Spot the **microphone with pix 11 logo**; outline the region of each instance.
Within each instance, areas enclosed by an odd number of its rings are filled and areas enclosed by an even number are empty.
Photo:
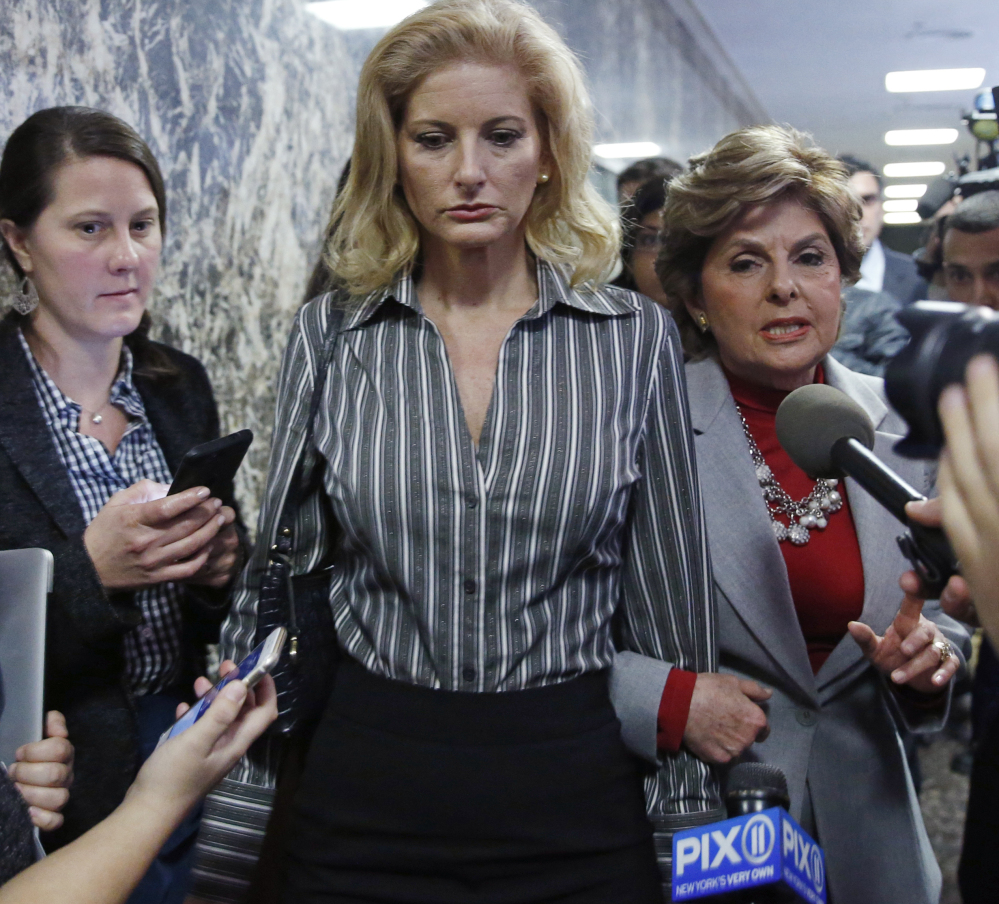
[[[730,770],[726,795],[726,805],[731,819],[679,832],[673,838],[672,901],[707,900],[717,904],[826,904],[824,855],[818,845],[788,814],[789,799],[786,780],[780,769],[765,763],[742,763]]]

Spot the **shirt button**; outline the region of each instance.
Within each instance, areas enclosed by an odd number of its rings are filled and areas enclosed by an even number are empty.
[[[468,507],[472,509],[476,508],[478,504],[478,498],[472,495],[466,496],[466,503]]]
[[[465,666],[462,671],[462,675],[463,679],[467,682],[473,682],[476,677],[476,673],[475,669],[469,666]]]
[[[796,713],[796,719],[803,727],[813,727],[817,722],[817,716],[815,712],[809,709],[803,709],[798,710]]]
[[[148,639],[152,638],[154,634],[152,627],[145,625],[140,628],[140,634],[143,638]]]
[[[476,582],[472,579],[467,579],[464,583],[464,589],[465,593],[470,595],[476,593]]]

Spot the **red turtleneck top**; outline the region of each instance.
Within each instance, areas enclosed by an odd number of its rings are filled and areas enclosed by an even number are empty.
[[[813,671],[817,673],[834,648],[846,633],[848,621],[859,619],[863,607],[864,581],[862,562],[857,536],[845,490],[841,484],[838,489],[843,499],[843,509],[827,517],[829,526],[822,530],[811,530],[808,544],[797,546],[786,540],[779,544],[787,569],[791,593]],[[777,407],[789,393],[755,386],[726,373],[732,393],[766,462],[783,489],[797,502],[813,490],[815,482],[794,464],[777,440],[775,422]],[[825,382],[821,366],[816,373],[816,382]],[[766,505],[760,493],[760,505]]]

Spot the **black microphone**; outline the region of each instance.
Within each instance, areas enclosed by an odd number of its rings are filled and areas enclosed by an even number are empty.
[[[790,800],[785,776],[778,767],[765,763],[748,762],[738,764],[729,772],[725,800],[729,818],[724,821],[696,827],[675,834],[673,840],[673,862],[672,901],[698,901],[706,904],[824,904],[826,897],[825,861],[821,848],[788,814]]]
[[[940,595],[949,578],[958,571],[956,558],[942,530],[925,527],[910,520],[905,513],[905,503],[926,499],[872,453],[875,435],[874,427],[866,413],[858,404],[839,390],[825,384],[811,384],[799,388],[788,395],[779,407],[776,418],[776,430],[779,442],[797,466],[814,479],[851,477],[908,529],[897,539],[901,550],[923,582],[925,592],[931,596]]]
[[[729,772],[726,788],[725,803],[729,818],[733,818],[777,807],[790,810],[790,801],[786,778],[778,767],[763,762],[744,762],[736,765]]]
[[[729,819],[763,811],[778,806],[786,811],[791,808],[786,778],[781,769],[770,764],[759,762],[744,762],[738,764],[729,771],[726,787],[725,803]],[[787,900],[781,890],[761,888],[751,892],[747,891],[737,896],[739,904],[768,904]]]

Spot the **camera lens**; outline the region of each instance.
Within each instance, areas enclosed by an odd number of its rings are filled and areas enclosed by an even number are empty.
[[[910,433],[894,447],[898,453],[911,458],[936,458],[945,442],[937,410],[940,393],[947,385],[963,382],[967,362],[977,353],[988,352],[999,358],[999,314],[990,308],[945,302],[923,301],[911,305],[896,314],[898,320],[910,333],[910,342],[888,365],[885,376],[886,393],[891,403],[907,422]]]

